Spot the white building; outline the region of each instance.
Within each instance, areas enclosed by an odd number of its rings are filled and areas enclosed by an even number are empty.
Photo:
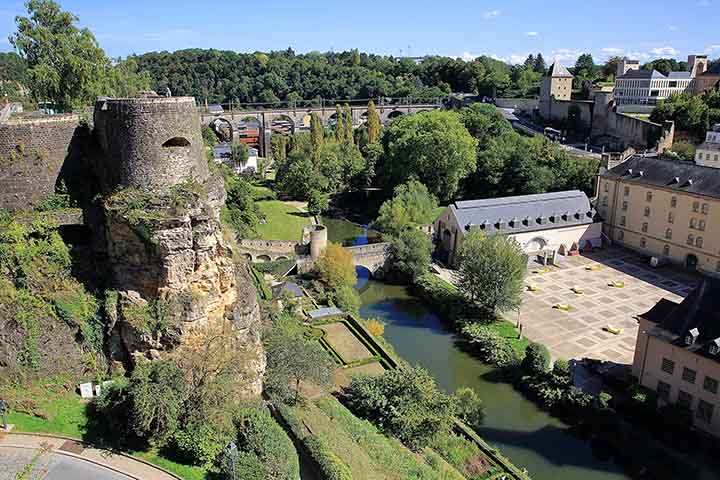
[[[696,164],[709,167],[720,168],[720,123],[713,125],[713,128],[706,133],[706,138],[705,142],[696,148],[695,161]]]
[[[666,75],[656,70],[642,70],[637,60],[622,59],[618,64],[617,73],[613,95],[619,111],[625,112],[650,113],[658,102],[675,94],[690,93],[694,91],[694,80],[696,76],[704,72],[707,68],[707,56],[699,55],[689,55],[688,60],[688,71],[676,72],[670,72]]]
[[[220,143],[213,148],[213,156],[216,163],[223,164],[232,169],[236,174],[247,173],[253,173],[258,171],[258,150],[252,147],[248,148],[248,158],[244,164],[237,164],[231,159],[232,149],[231,144],[227,143]]]
[[[575,253],[582,249],[597,247],[601,246],[601,225],[585,193],[576,190],[568,191],[480,200],[459,201],[447,207],[434,223],[438,253],[451,265],[455,263],[457,253],[467,232],[477,229],[488,235],[499,234],[508,236],[516,240],[530,257],[537,255],[555,259],[556,254],[565,255]]]

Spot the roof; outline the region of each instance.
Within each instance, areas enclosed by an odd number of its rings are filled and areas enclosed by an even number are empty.
[[[682,79],[691,80],[692,78],[692,73],[687,71],[672,71],[668,73],[667,78],[672,79]]]
[[[664,330],[672,334],[672,338],[667,339],[673,344],[679,346],[695,353],[714,358],[720,361],[720,356],[710,354],[709,346],[720,340],[720,279],[710,277],[706,277],[680,304],[664,299],[659,302],[648,312],[639,316],[655,323]],[[686,337],[695,333],[695,340],[689,346]]]
[[[720,75],[720,62],[717,62],[717,63],[707,70],[701,74],[701,76],[710,75]]]
[[[302,290],[300,286],[296,283],[292,282],[284,282],[272,288],[275,294],[276,295],[280,295],[284,291],[289,292],[292,296],[297,297],[301,297],[304,295]]]
[[[314,310],[309,311],[308,314],[312,319],[322,318],[323,317],[337,315],[344,315],[343,311],[336,307],[324,307],[326,308],[321,308]]]
[[[666,78],[662,73],[656,70],[634,69],[629,69],[626,73],[622,75],[617,77],[617,79],[641,79],[662,78]]]
[[[720,198],[720,169],[697,165],[693,163],[638,156],[634,156],[601,175],[602,177],[621,180],[626,180],[659,187],[716,198]]]
[[[460,201],[448,207],[456,219],[458,224],[466,230],[477,228],[492,233],[513,233],[537,231],[555,228],[588,224],[594,223],[595,211],[591,206],[588,198],[583,192],[576,190],[558,192],[478,200]]]
[[[567,69],[567,68],[555,61],[550,67],[546,76],[551,77],[568,77],[572,78],[573,76]]]

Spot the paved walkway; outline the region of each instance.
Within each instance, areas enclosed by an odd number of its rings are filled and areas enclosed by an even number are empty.
[[[608,248],[582,256],[565,257],[560,268],[552,267],[547,272],[529,273],[525,285],[535,284],[539,291],[525,291],[519,319],[523,325],[523,334],[530,339],[546,345],[554,358],[574,359],[589,358],[611,361],[624,364],[632,363],[638,327],[635,317],[647,311],[662,298],[680,302],[690,291],[697,281],[694,276],[668,267],[653,269],[639,256],[627,250],[618,248]],[[609,325],[623,329],[622,333],[615,335],[604,330]],[[552,307],[558,303],[571,305],[570,311],[563,311]],[[517,320],[517,312],[508,312],[507,317],[514,324]],[[585,292],[579,295],[570,290],[576,286],[581,287]],[[609,282],[623,282],[624,288],[609,286]]]
[[[177,480],[175,476],[138,460],[105,450],[88,447],[77,441],[39,435],[10,433],[0,435],[0,480],[13,480],[21,473],[28,472],[24,478],[31,479],[64,480],[83,480],[87,479],[110,480],[126,480],[130,479],[147,480]]]

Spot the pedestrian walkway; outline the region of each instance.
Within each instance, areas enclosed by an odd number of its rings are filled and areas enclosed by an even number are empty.
[[[95,478],[105,480],[125,480],[129,479],[146,480],[178,480],[177,476],[139,460],[122,454],[95,448],[74,440],[58,437],[35,434],[7,433],[0,436],[0,480],[4,480],[6,472],[9,479],[14,479],[18,473],[29,468],[33,475],[27,475],[25,478],[65,479]]]

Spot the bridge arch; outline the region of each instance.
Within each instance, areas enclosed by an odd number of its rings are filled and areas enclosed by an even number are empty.
[[[263,254],[262,255],[258,255],[256,258],[256,261],[261,262],[269,262],[271,261],[271,257],[269,255]]]
[[[286,114],[280,114],[272,117],[270,121],[270,128],[272,133],[279,133],[287,135],[293,134],[296,130],[296,121],[290,116]]]
[[[223,117],[218,117],[213,119],[210,123],[210,127],[215,133],[221,141],[230,142],[234,136],[235,130],[230,120]]]

